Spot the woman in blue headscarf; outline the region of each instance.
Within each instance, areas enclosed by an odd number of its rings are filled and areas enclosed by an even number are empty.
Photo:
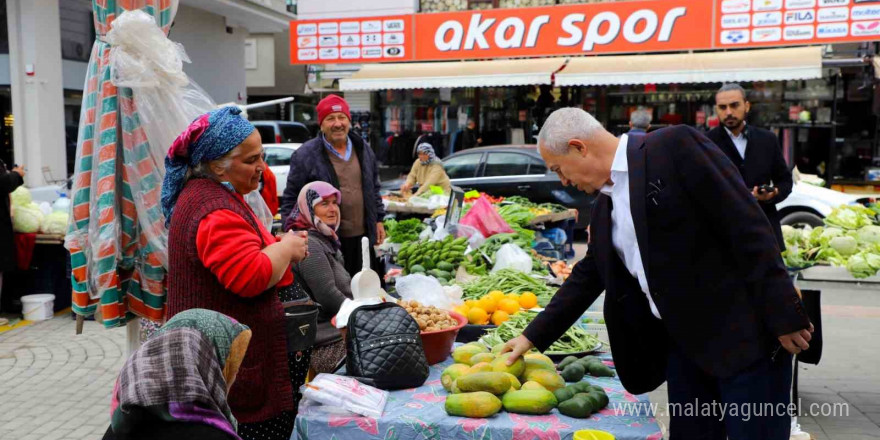
[[[168,239],[169,269],[166,313],[168,318],[191,308],[209,309],[225,314],[248,326],[254,332],[247,355],[229,394],[229,405],[236,419],[240,422],[239,435],[244,439],[288,439],[292,431],[295,407],[287,354],[284,315],[278,291],[292,284],[291,263],[299,262],[308,254],[306,233],[289,233],[277,240],[261,223],[242,196],[258,189],[262,172],[266,169],[259,132],[240,113],[238,107],[225,107],[200,116],[174,142],[166,159],[166,173],[162,188],[162,205],[169,227]]]
[[[401,193],[407,193],[418,183],[419,188],[414,195],[417,196],[429,190],[431,186],[436,186],[442,188],[445,193],[449,193],[451,188],[451,183],[442,165],[442,161],[436,157],[432,144],[420,143],[417,148],[418,158],[413,165],[405,183],[401,188]]]

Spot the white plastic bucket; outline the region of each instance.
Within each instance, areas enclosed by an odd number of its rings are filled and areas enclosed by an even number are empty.
[[[21,298],[24,319],[30,321],[38,321],[51,319],[53,316],[53,309],[55,296],[51,294],[36,294],[23,296]]]

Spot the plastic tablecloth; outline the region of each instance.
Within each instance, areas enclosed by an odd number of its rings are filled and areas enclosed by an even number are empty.
[[[369,417],[330,415],[313,406],[302,405],[296,420],[292,439],[339,439],[379,439],[383,440],[402,439],[446,440],[450,439],[473,440],[552,440],[571,439],[575,430],[596,429],[612,433],[617,440],[662,440],[662,433],[650,407],[647,395],[633,395],[625,391],[618,378],[596,378],[588,376],[585,380],[603,387],[611,400],[608,407],[586,419],[577,419],[564,416],[555,409],[548,415],[538,416],[520,415],[502,411],[490,418],[476,419],[448,416],[444,408],[446,393],[440,382],[442,370],[453,363],[451,358],[431,367],[430,375],[425,384],[418,388],[390,392],[383,416],[377,419]],[[609,354],[599,355],[607,365],[613,366]]]

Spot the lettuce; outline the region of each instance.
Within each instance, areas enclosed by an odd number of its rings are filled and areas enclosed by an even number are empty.
[[[880,244],[880,226],[870,225],[860,228],[856,233],[856,237],[860,244]]]
[[[32,198],[29,190],[23,186],[20,186],[10,194],[12,200],[12,204],[17,207],[23,207],[28,205],[32,203]]]
[[[26,205],[16,206],[13,219],[13,231],[21,233],[35,233],[39,231],[43,216],[42,212],[38,205],[32,202]]]
[[[860,205],[842,205],[833,209],[831,213],[824,220],[826,225],[839,227],[845,229],[858,229],[864,226],[873,224],[874,219],[877,215],[872,210]]]
[[[847,262],[846,267],[849,272],[856,278],[866,278],[875,275],[880,267],[880,255],[871,253],[866,251],[864,251],[850,257]]]
[[[41,225],[41,231],[46,234],[51,234],[62,235],[66,233],[69,219],[68,213],[59,211],[55,211],[44,218]]]
[[[855,254],[858,250],[858,241],[854,238],[850,236],[838,236],[840,237],[835,237],[830,240],[829,246],[843,256],[849,256]]]

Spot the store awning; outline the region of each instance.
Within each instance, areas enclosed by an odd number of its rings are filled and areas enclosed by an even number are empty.
[[[629,84],[666,83],[738,82],[811,79],[822,77],[822,55],[821,46],[789,48],[677,54],[602,56],[572,58],[564,70],[556,74],[556,86],[624,85]]]
[[[339,86],[342,91],[400,89],[431,88],[477,87],[533,85],[551,84],[551,75],[564,65],[566,58],[557,58],[452,62],[379,64],[365,65],[361,70],[350,77],[339,81]]]

